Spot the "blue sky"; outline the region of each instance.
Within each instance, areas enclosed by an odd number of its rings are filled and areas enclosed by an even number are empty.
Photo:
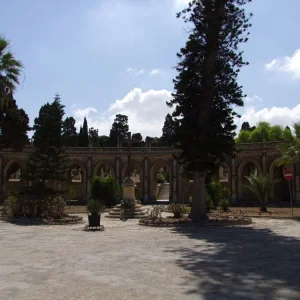
[[[26,0],[16,0],[10,1],[0,0],[2,12],[0,22],[0,33],[10,40],[13,52],[25,65],[22,83],[16,95],[17,104],[26,110],[32,122],[37,115],[41,105],[52,100],[55,93],[59,93],[66,108],[66,115],[75,117],[79,127],[85,115],[88,119],[89,127],[98,127],[100,135],[108,133],[116,113],[128,114],[131,132],[140,132],[145,136],[160,136],[165,116],[169,111],[164,102],[171,97],[173,86],[172,80],[175,75],[176,53],[185,43],[188,36],[184,29],[189,27],[175,17],[176,12],[185,6],[188,0],[90,0],[86,1],[76,0]],[[254,14],[249,42],[243,46],[245,57],[251,64],[242,70],[239,80],[248,96],[245,102],[245,108],[238,110],[244,116],[237,122],[248,121],[253,125],[259,121],[268,121],[274,124],[289,125],[294,121],[300,120],[300,107],[298,97],[300,90],[300,20],[297,15],[300,10],[300,0],[289,0],[287,5],[283,5],[281,0],[254,0],[246,8]]]

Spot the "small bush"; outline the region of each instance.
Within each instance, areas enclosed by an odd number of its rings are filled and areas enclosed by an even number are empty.
[[[207,193],[206,198],[207,212],[211,212],[214,208],[215,210],[215,205],[210,195],[208,194]]]
[[[223,198],[220,202],[219,204],[223,211],[226,212],[229,210],[230,202],[228,199]]]
[[[64,214],[65,202],[63,198],[59,196],[55,197],[47,197],[43,199],[32,198],[28,199],[22,198],[24,197],[19,198],[12,196],[8,196],[4,202],[3,209],[3,213],[5,217],[23,217],[36,218],[57,219],[63,217]]]
[[[151,221],[152,222],[158,222],[162,220],[162,213],[164,212],[165,208],[165,206],[153,206],[152,209],[153,210],[149,209],[146,211],[147,215],[145,218],[146,219]]]
[[[161,183],[159,184],[164,183],[165,183],[166,179],[165,181],[165,176],[161,173],[157,173],[157,183]]]
[[[173,203],[168,206],[168,210],[169,210],[174,214],[174,218],[180,218],[185,214],[189,211],[188,210],[184,204],[174,203]]]
[[[105,206],[104,202],[96,199],[90,199],[87,204],[87,208],[88,212],[92,215],[97,215],[101,214],[104,210],[105,208]]]

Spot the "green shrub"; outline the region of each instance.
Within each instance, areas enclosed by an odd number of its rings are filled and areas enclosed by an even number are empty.
[[[157,173],[157,183],[161,183],[159,184],[164,183],[165,183],[165,176],[161,173]]]
[[[91,188],[91,192],[90,194],[92,199],[100,200],[104,201],[105,205],[109,207],[110,206],[112,206],[116,204],[120,197],[120,186],[115,180],[113,177],[109,177],[103,178],[99,176],[95,176],[92,180]]]
[[[220,202],[219,204],[223,211],[226,212],[229,210],[230,202],[228,199],[223,198]]]
[[[4,203],[3,208],[3,212],[4,216],[9,217],[24,217],[35,218],[37,217],[49,219],[55,219],[63,217],[64,213],[65,203],[64,199],[60,196],[54,197],[46,197],[42,199],[38,199],[33,197],[27,199],[23,197],[18,198],[13,196],[8,196]]]
[[[97,215],[101,214],[104,210],[105,208],[105,206],[104,202],[96,199],[90,199],[87,204],[87,208],[88,212],[92,215]]]
[[[180,218],[185,214],[189,211],[188,210],[184,204],[174,203],[173,203],[168,206],[168,210],[172,212],[174,214],[174,218]]]
[[[153,206],[152,209],[148,209],[146,212],[147,216],[143,219],[150,220],[152,222],[160,222],[162,219],[162,213],[164,212],[165,208],[165,206],[157,205],[158,206]]]
[[[209,194],[207,192],[206,198],[207,212],[211,212],[214,208],[215,210],[215,206],[214,203],[211,198]]]

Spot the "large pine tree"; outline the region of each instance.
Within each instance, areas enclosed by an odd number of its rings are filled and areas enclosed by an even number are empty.
[[[118,136],[120,140],[127,138],[127,136],[129,129],[128,122],[128,118],[126,115],[118,114],[117,114],[112,125],[112,127],[110,131],[109,139],[108,143],[110,147],[115,147],[117,146],[117,142]]]
[[[68,117],[64,120],[63,124],[62,133],[62,141],[64,146],[69,147],[76,147],[77,145],[77,134],[75,124],[76,122],[74,118],[72,117]]]
[[[205,180],[208,172],[214,170],[216,165],[228,155],[234,153],[234,133],[235,127],[233,118],[237,115],[232,109],[232,105],[243,106],[243,100],[242,88],[237,84],[237,77],[240,69],[245,63],[242,58],[242,52],[238,50],[239,43],[246,42],[248,38],[249,19],[242,6],[252,0],[195,0],[190,3],[188,8],[177,15],[193,26],[186,44],[177,55],[179,59],[177,67],[178,74],[174,82],[176,91],[168,105],[175,105],[173,116],[175,120],[174,138],[177,143],[177,147],[182,150],[179,159],[185,166],[185,172],[194,176],[192,207],[190,217],[195,221],[207,218],[206,203]]]
[[[58,93],[51,104],[48,103],[42,106],[39,112],[39,116],[35,119],[33,128],[34,132],[33,139],[33,151],[26,166],[24,174],[24,178],[33,182],[42,182],[43,184],[47,181],[57,180],[63,183],[66,179],[66,171],[68,167],[68,159],[64,151],[62,134],[63,126],[64,107],[61,103]]]

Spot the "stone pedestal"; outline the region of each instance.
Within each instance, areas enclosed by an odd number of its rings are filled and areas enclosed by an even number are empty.
[[[115,207],[110,211],[108,216],[106,217],[115,218],[120,218],[121,220],[126,219],[141,218],[145,216],[146,214],[143,208],[135,200],[135,183],[133,178],[131,177],[126,177],[123,184],[123,197],[122,204],[120,204]]]

